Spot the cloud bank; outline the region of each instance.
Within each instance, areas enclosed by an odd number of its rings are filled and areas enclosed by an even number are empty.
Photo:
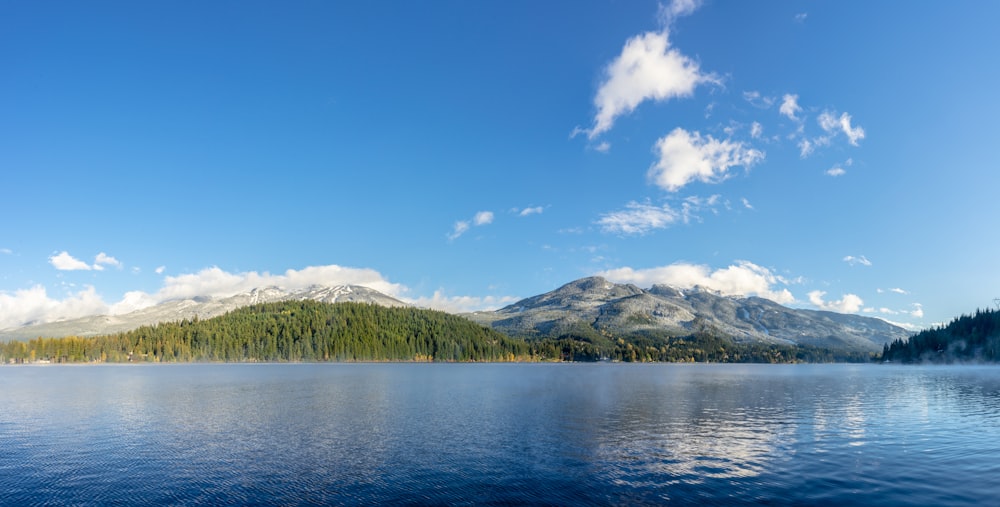
[[[681,288],[692,288],[697,286],[717,291],[725,295],[747,296],[754,295],[766,298],[784,304],[792,303],[796,300],[788,289],[776,287],[780,284],[785,284],[784,280],[765,268],[748,261],[739,261],[735,264],[714,270],[707,266],[687,263],[676,263],[665,266],[643,269],[634,269],[630,267],[624,267],[598,272],[598,276],[620,283],[631,283],[644,287],[649,287],[655,284],[665,284]]]
[[[854,294],[846,294],[839,300],[829,302],[824,300],[825,291],[815,290],[808,293],[809,302],[822,310],[831,311],[841,313],[856,313],[861,310],[864,303],[860,297]]]
[[[440,290],[430,297],[407,297],[411,290],[403,285],[391,282],[376,270],[335,265],[309,266],[300,270],[290,269],[280,274],[252,271],[232,273],[217,267],[206,268],[194,273],[164,277],[162,286],[156,292],[131,291],[124,294],[121,300],[109,305],[92,285],[60,299],[50,296],[45,287],[40,285],[13,292],[0,291],[0,329],[12,328],[30,324],[51,322],[95,315],[121,315],[168,301],[201,297],[224,298],[262,287],[275,286],[288,290],[303,289],[313,285],[333,286],[350,284],[365,286],[417,306],[453,312],[473,311],[502,306],[515,301],[514,296],[444,296]]]

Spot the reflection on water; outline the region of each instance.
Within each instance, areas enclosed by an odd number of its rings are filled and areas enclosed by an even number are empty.
[[[160,503],[192,505],[430,503],[625,504],[702,503],[970,505],[992,500],[1000,491],[995,478],[1000,466],[1000,369],[981,367],[908,367],[865,365],[473,365],[376,364],[370,365],[176,365],[172,366],[0,367],[0,504]]]

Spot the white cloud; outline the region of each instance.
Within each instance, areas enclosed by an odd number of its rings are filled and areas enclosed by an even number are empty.
[[[606,141],[603,141],[594,147],[595,151],[597,151],[601,153],[607,153],[609,152],[611,147],[610,143]]]
[[[154,272],[159,275],[159,274],[163,274],[164,270],[165,272],[166,267],[161,265],[156,268],[155,268]]]
[[[892,288],[888,291],[898,294],[904,295],[908,295],[910,293],[909,292],[901,288]]]
[[[846,171],[845,167],[850,167],[854,163],[852,158],[848,158],[845,162],[835,165],[826,171],[825,170],[825,174],[833,177],[837,177],[845,175],[847,171]]]
[[[798,95],[792,94],[785,94],[783,97],[782,103],[779,109],[779,113],[795,121],[800,121],[800,118],[796,115],[803,110],[798,104]]]
[[[714,76],[702,73],[697,62],[671,47],[668,38],[668,28],[658,32],[649,32],[633,37],[627,41],[619,56],[605,68],[605,77],[593,99],[597,110],[592,128],[588,130],[579,129],[574,132],[585,132],[591,140],[611,129],[615,121],[619,116],[631,113],[643,102],[649,100],[662,101],[691,96],[698,84],[719,82]],[[673,2],[666,10],[671,19],[696,7],[695,2]]]
[[[633,202],[626,204],[625,209],[611,212],[604,215],[597,221],[603,232],[609,233],[630,235],[637,234],[645,234],[653,230],[669,227],[679,220],[680,214],[669,207],[669,205],[657,206],[647,203]]]
[[[808,17],[808,13],[799,13],[794,16],[794,20],[797,22],[801,23],[805,21]]]
[[[914,308],[910,313],[911,316],[915,318],[923,318],[924,314],[922,306],[920,303],[915,303],[912,305]]]
[[[852,126],[851,123],[852,118],[848,113],[844,112],[839,117],[829,111],[825,111],[817,117],[817,122],[823,130],[829,133],[841,132],[846,135],[851,145],[858,146],[858,141],[865,138],[865,130],[860,126]]]
[[[477,212],[473,219],[473,224],[477,226],[487,225],[493,222],[494,216],[493,212],[489,211],[481,211]]]
[[[764,152],[747,147],[743,143],[726,140],[717,140],[710,135],[703,136],[698,132],[691,133],[681,128],[675,128],[671,133],[657,141],[655,148],[659,156],[659,161],[648,170],[648,177],[654,184],[666,190],[673,192],[696,180],[708,183],[716,183],[727,178],[729,168],[739,166],[748,168],[764,158]]]
[[[847,113],[843,113],[840,118],[840,125],[842,130],[848,138],[850,143],[855,146],[857,146],[859,140],[865,138],[865,131],[861,126],[853,127],[851,125],[851,117]]]
[[[0,329],[16,327],[32,323],[42,323],[75,318],[89,315],[102,314],[108,312],[108,307],[97,293],[94,287],[90,286],[61,300],[54,299],[48,296],[46,289],[39,284],[29,289],[18,290],[12,293],[6,292],[0,292]]]
[[[541,205],[536,207],[530,207],[522,209],[518,211],[517,209],[513,210],[521,217],[529,216],[535,214],[539,214],[543,213],[544,209]]]
[[[763,126],[758,122],[754,121],[751,125],[751,129],[750,133],[752,138],[757,139],[761,137],[763,133]]]
[[[751,210],[755,209],[754,208],[751,204],[748,199],[744,197],[745,198],[741,198],[742,203],[745,208]]]
[[[690,288],[698,286],[717,291],[725,295],[755,295],[785,304],[796,301],[788,289],[775,287],[784,281],[767,269],[747,261],[737,261],[737,263],[724,268],[713,270],[707,266],[683,263],[677,263],[665,266],[638,270],[630,267],[615,268],[597,274],[618,283],[631,283],[644,287],[648,287],[655,284],[665,284],[681,288]]]
[[[11,255],[13,254],[13,251],[11,249],[7,248],[0,248],[0,254]]]
[[[107,253],[101,252],[95,257],[95,264],[93,265],[93,269],[98,270],[103,270],[103,266],[107,265],[116,267],[121,268],[123,264],[115,258],[106,254]]]
[[[808,293],[809,302],[823,310],[832,311],[840,313],[857,313],[863,306],[863,300],[855,294],[845,294],[840,300],[827,302],[822,298],[827,294],[824,291],[816,290]]]
[[[73,257],[66,251],[64,251],[52,256],[49,259],[50,264],[58,270],[68,271],[77,270],[90,270],[93,268],[89,264]]]
[[[431,297],[420,297],[406,301],[416,307],[428,308],[453,313],[460,313],[496,309],[510,304],[521,299],[513,296],[447,296],[440,290],[436,290]]]
[[[862,255],[857,257],[849,255],[843,258],[843,261],[847,263],[852,266],[859,265],[868,266],[868,267],[872,266],[872,262]]]

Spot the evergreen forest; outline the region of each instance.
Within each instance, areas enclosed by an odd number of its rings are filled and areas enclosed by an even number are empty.
[[[883,361],[908,363],[921,362],[942,363],[965,362],[1000,362],[1000,311],[988,310],[977,310],[973,315],[963,315],[955,319],[947,325],[924,330],[906,340],[897,340],[885,346],[881,357]]]
[[[620,335],[607,330],[598,330],[582,322],[544,337],[510,337],[459,316],[431,310],[352,303],[329,304],[306,300],[255,305],[237,309],[223,316],[202,320],[196,319],[146,326],[130,331],[95,337],[38,338],[0,344],[0,363],[187,362],[249,362],[478,361],[603,361],[648,362],[746,362],[765,363],[871,361],[872,354],[807,347],[753,343],[735,343],[729,338],[708,328],[683,337],[644,331]]]

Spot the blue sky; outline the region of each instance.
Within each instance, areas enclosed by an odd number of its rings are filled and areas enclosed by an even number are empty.
[[[990,305],[1000,294],[1000,236],[992,232],[1000,183],[996,163],[1000,36],[993,25],[1000,7],[995,3],[743,2],[714,0],[665,3],[642,1],[542,2],[4,2],[0,7],[0,213],[0,328],[96,313],[120,313],[176,297],[228,295],[257,285],[364,284],[419,305],[455,311],[495,308],[591,274],[637,284],[702,285],[727,294],[762,295],[795,307],[854,312],[920,328]]]

